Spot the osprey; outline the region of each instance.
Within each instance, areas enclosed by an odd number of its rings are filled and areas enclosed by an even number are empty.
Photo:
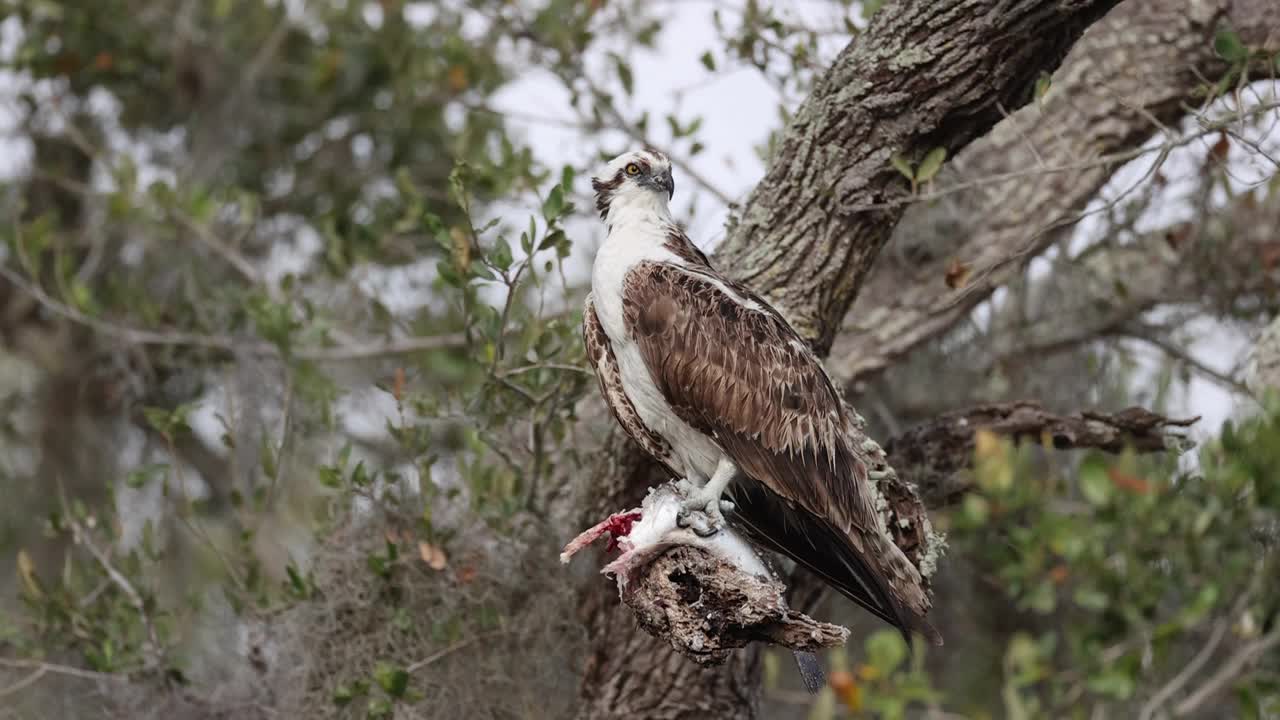
[[[890,539],[875,506],[875,490],[852,444],[856,435],[852,415],[811,349],[777,311],[749,289],[719,274],[673,219],[667,203],[675,191],[669,161],[662,153],[645,149],[615,157],[592,182],[597,209],[609,232],[594,261],[591,290],[584,307],[583,332],[587,352],[605,399],[616,419],[641,448],[689,486],[680,515],[680,524],[706,536],[724,525],[724,512],[758,546],[784,554],[881,619],[907,633],[913,629],[939,642],[937,634],[923,618],[931,605],[919,571]]]

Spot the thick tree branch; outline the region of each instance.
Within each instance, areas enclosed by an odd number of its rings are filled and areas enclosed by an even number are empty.
[[[844,50],[796,113],[766,176],[746,200],[742,214],[718,252],[716,262],[774,302],[823,355],[828,350],[874,259],[887,241],[910,200],[910,185],[891,161],[898,155],[914,165],[936,147],[954,155],[1001,120],[1006,108],[1018,108],[1030,101],[1038,75],[1053,70],[1085,29],[1117,4],[1114,0],[999,2],[990,0],[901,2],[877,13],[866,33]]]
[[[893,249],[878,266],[850,319],[831,365],[834,374],[852,382],[884,369],[896,358],[948,330],[1069,230],[1115,171],[1147,138],[1177,124],[1188,108],[1201,102],[1206,80],[1219,78],[1227,68],[1213,52],[1212,36],[1221,21],[1233,26],[1250,46],[1280,49],[1280,7],[1268,0],[1217,0],[1198,4],[1163,0],[1125,3],[1086,34],[1070,54],[1041,103],[1017,111],[990,134],[967,149],[937,180],[940,186],[965,184],[970,178],[1005,178],[994,182],[974,182],[971,189],[934,204],[914,207],[897,231]],[[950,287],[951,268],[962,269],[968,277]]]
[[[1139,452],[1181,451],[1189,447],[1189,439],[1180,429],[1188,427],[1198,419],[1171,420],[1137,407],[1111,414],[1085,412],[1066,416],[1053,413],[1034,403],[1021,402],[987,405],[946,414],[895,437],[886,446],[891,464],[905,477],[915,483],[925,504],[934,508],[946,505],[971,487],[972,479],[967,472],[973,457],[976,431],[985,430],[1017,440],[1040,442],[1059,450],[1089,448],[1118,452],[1129,446]]]

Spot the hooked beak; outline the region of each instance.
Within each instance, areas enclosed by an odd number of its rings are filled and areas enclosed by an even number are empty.
[[[674,183],[672,175],[669,169],[655,179],[656,183],[659,187],[667,192],[669,200],[674,197]]]

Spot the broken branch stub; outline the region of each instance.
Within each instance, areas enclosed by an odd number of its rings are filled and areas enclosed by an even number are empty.
[[[761,640],[800,652],[843,644],[850,633],[846,628],[817,621],[788,607],[785,586],[776,579],[757,551],[729,525],[706,537],[680,525],[681,506],[686,494],[680,483],[669,482],[650,490],[641,507],[614,513],[568,542],[560,556],[563,563],[600,538],[610,536],[609,549],[618,548],[622,553],[600,571],[614,577],[623,603],[630,607],[642,627],[653,636],[668,641],[673,648],[704,666],[724,663],[731,650]]]
[[[756,641],[767,642],[800,651],[810,651],[844,644],[850,634],[847,628],[819,621],[788,608],[784,598],[785,586],[781,583],[748,573],[698,547],[678,544],[636,572],[634,579],[621,593],[623,602],[632,609],[641,625],[650,634],[668,641],[674,648],[701,665],[714,665],[724,662],[730,651]]]

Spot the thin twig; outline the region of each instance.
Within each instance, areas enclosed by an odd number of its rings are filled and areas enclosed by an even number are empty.
[[[1171,358],[1184,363],[1202,375],[1222,386],[1226,389],[1250,398],[1251,394],[1244,383],[1209,366],[1194,357],[1188,352],[1153,333],[1149,333],[1138,330],[1131,329],[1124,332],[1120,336],[1144,342],[1161,351]]]
[[[453,653],[466,648],[482,640],[486,640],[506,634],[507,630],[496,630],[486,633],[482,633],[454,643],[420,660],[413,663],[407,667],[407,672],[412,673],[437,661]]]
[[[1201,649],[1186,666],[1154,694],[1141,710],[1139,716],[1139,720],[1148,720],[1186,684],[1211,658],[1229,627],[1229,620],[1221,619],[1216,623],[1209,638]]]
[[[174,209],[170,213],[205,246],[235,269],[245,280],[254,285],[263,285],[263,279],[257,268],[246,258],[216,236],[207,228],[185,213]]]
[[[85,670],[80,667],[73,667],[69,665],[60,665],[55,662],[46,662],[42,660],[29,660],[18,657],[0,657],[0,666],[11,667],[15,670],[40,670],[57,675],[66,675],[70,678],[80,678],[84,680],[128,680],[128,673],[100,673],[96,670]]]
[[[72,527],[74,541],[86,548],[115,585],[124,593],[136,610],[147,634],[150,650],[148,654],[147,665],[152,667],[158,664],[163,653],[157,632],[140,594],[128,579],[114,567],[106,553],[94,543],[89,533],[75,517],[73,512],[64,512],[65,521]],[[66,505],[64,496],[62,504]]]
[[[1280,627],[1276,627],[1271,632],[1244,646],[1224,662],[1218,671],[1195,692],[1175,707],[1172,714],[1176,717],[1183,717],[1196,711],[1206,702],[1243,673],[1247,665],[1274,647],[1280,646]]]
[[[13,694],[35,683],[48,671],[43,665],[38,667],[32,672],[23,678],[8,686],[0,690],[0,698]]]
[[[865,203],[843,207],[841,211],[856,212],[890,209],[909,204],[923,203],[965,191],[998,183],[1047,175],[1081,171],[1125,163],[1149,155],[1167,156],[1172,150],[1189,144],[1210,134],[1221,131],[1227,126],[1224,121],[1215,121],[1198,130],[1153,146],[1144,146],[1125,151],[1107,154],[1088,160],[991,174],[966,181],[957,182],[940,189],[875,203]],[[1242,112],[1241,116],[1259,115],[1280,108],[1280,102],[1256,106]]]
[[[559,363],[541,363],[522,366],[506,370],[501,373],[501,377],[507,377],[518,374],[545,369],[549,369],[588,375],[594,375],[592,371],[586,368],[578,366]]]
[[[49,311],[64,318],[87,327],[101,334],[131,345],[200,347],[231,352],[244,352],[256,355],[280,356],[280,349],[272,343],[246,340],[227,335],[193,333],[173,330],[159,331],[133,327],[93,317],[54,298],[4,264],[0,264],[0,276],[36,300]],[[466,346],[467,338],[464,333],[450,333],[445,335],[401,338],[380,343],[353,344],[331,347],[306,347],[294,349],[289,353],[293,358],[321,362],[344,362]]]

